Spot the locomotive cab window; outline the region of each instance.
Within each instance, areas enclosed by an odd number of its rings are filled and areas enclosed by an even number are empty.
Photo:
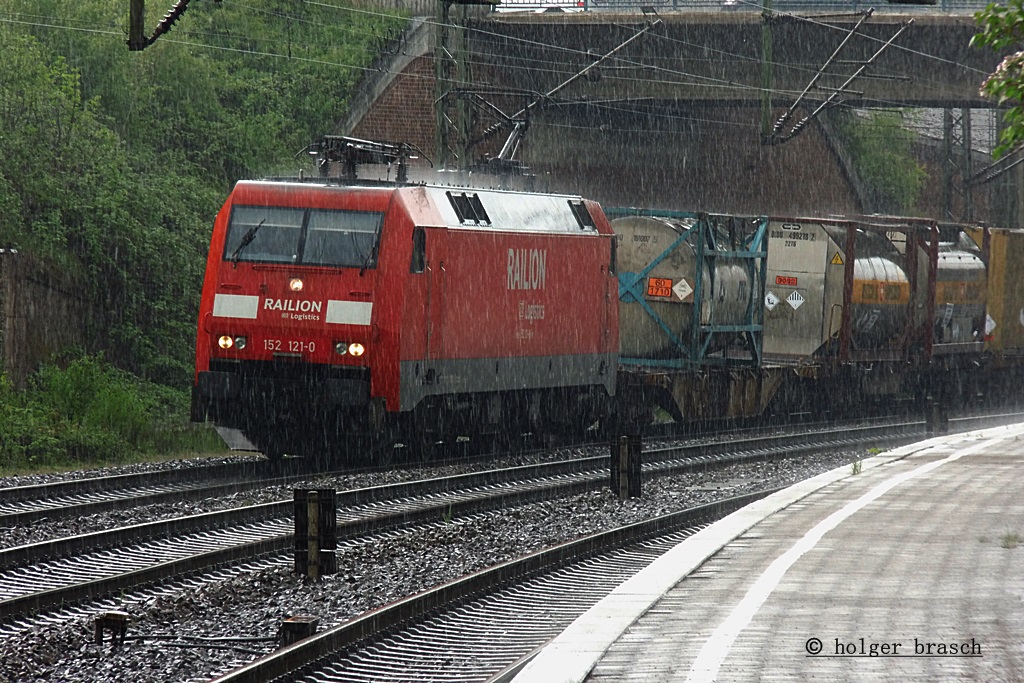
[[[426,236],[423,228],[416,228],[413,233],[413,246],[410,270],[411,273],[423,273],[425,269],[426,259]]]
[[[382,213],[371,212],[274,207],[235,206],[232,212],[225,246],[225,259],[236,262],[280,263],[359,268],[375,268],[383,217]]]
[[[318,265],[367,268],[375,268],[377,256],[377,247],[383,215],[378,213],[345,211],[311,210],[309,216],[303,262],[310,265]]]
[[[233,209],[226,241],[226,259],[234,261],[249,261],[279,263],[295,263],[298,257],[301,232],[305,213],[305,209],[270,207],[248,207],[238,206]]]

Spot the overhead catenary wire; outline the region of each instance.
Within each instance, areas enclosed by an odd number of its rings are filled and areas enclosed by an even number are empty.
[[[959,67],[976,73],[982,76],[988,75],[983,71],[954,60],[947,59],[903,46],[893,46],[896,50],[933,60],[946,65]],[[783,16],[793,17],[811,23],[818,23],[823,26],[831,28],[837,28],[826,22],[821,22],[815,19],[813,15],[809,16],[798,15],[788,12],[773,10],[773,14]],[[736,0],[741,4],[747,5],[752,7],[761,8],[763,3],[758,0]],[[880,43],[885,43],[882,39],[866,36],[867,39]]]
[[[757,91],[758,87],[721,79],[716,79],[659,66],[637,62],[620,57],[615,60],[625,66],[649,69],[659,73],[694,79],[690,81],[659,80],[619,77],[626,82],[633,81],[666,85],[703,86],[713,84],[726,89],[736,89],[740,91]],[[173,42],[178,44],[263,57],[281,58],[372,72],[376,69],[359,65],[292,55],[286,55],[248,48],[240,48],[178,39],[173,41],[165,38],[163,42]],[[304,0],[302,4],[393,19],[391,14],[355,8],[350,8],[314,0]],[[106,31],[81,27],[71,27],[55,23],[27,22],[0,18],[0,21],[60,29],[81,30],[118,36],[117,31]],[[512,39],[517,42],[566,52],[582,57],[588,57],[586,51],[516,38]],[[562,70],[550,68],[550,62],[546,62],[548,68],[526,67],[534,73],[569,74],[573,71],[569,69]],[[758,61],[747,56],[719,50],[713,50],[725,57],[754,61]],[[813,69],[775,62],[772,66],[792,68],[813,73]],[[506,39],[504,35],[483,31],[474,27],[474,32]],[[296,21],[310,21],[301,18],[279,13],[269,13],[276,16],[287,17]],[[221,4],[232,5],[252,9],[249,4],[225,1]],[[780,90],[778,94],[795,96],[800,93]],[[471,66],[480,66],[488,63],[472,61]],[[429,77],[412,74],[412,78],[430,79]],[[880,104],[898,105],[898,103],[881,101]],[[460,82],[455,85],[472,86],[467,82]],[[673,40],[662,36],[655,36],[662,40]],[[508,55],[503,55],[501,59],[507,59]],[[245,39],[244,35],[235,38]],[[496,52],[489,55],[496,56]]]
[[[723,89],[752,92],[757,91],[758,87],[686,72],[654,64],[638,62],[626,58],[615,57],[616,65],[623,68],[641,68],[667,76],[661,79],[639,78],[615,75],[625,83],[634,82],[679,86],[706,87],[710,85]],[[210,44],[189,40],[164,38],[162,42],[176,43],[185,46],[217,50],[270,58],[284,59],[369,72],[379,70],[374,67],[294,55],[286,55],[264,50]],[[393,14],[359,8],[347,7],[314,0],[304,0],[303,4],[346,12],[363,14],[385,18],[394,18]],[[0,17],[0,21],[5,21],[49,28],[86,31],[111,35],[120,35],[119,31],[70,26],[55,23],[29,22]],[[530,45],[560,51],[582,58],[588,57],[588,53],[583,50],[516,38],[510,40]],[[548,60],[543,67],[523,65],[514,67],[524,69],[534,74],[548,73],[555,76],[573,73],[571,69],[555,69]],[[267,10],[260,10],[265,14],[300,23],[311,23],[309,19]],[[748,56],[710,48],[723,56],[755,62],[759,60]],[[473,27],[474,32],[509,40],[508,36],[488,32]],[[775,66],[801,69],[813,74],[813,69],[776,62]],[[956,63],[935,56],[911,50],[911,52],[946,63]],[[253,10],[252,4],[227,1],[223,5],[233,5]],[[667,114],[668,119],[693,120],[693,117],[683,117]],[[408,73],[405,77],[428,79],[432,77]],[[783,91],[778,94],[796,97],[799,93]],[[655,35],[658,40],[675,40],[670,37]],[[485,65],[489,63],[472,60],[471,65]],[[516,55],[510,59],[518,61],[528,61]],[[459,86],[473,86],[467,82],[455,82]],[[813,18],[801,17],[805,21],[817,22]],[[659,116],[657,112],[647,111],[649,116]],[[502,58],[507,61],[510,57],[506,53]],[[244,41],[245,36],[233,36]],[[493,58],[498,53],[489,53]],[[189,33],[181,30],[180,35]],[[829,24],[821,24],[835,29]],[[892,101],[891,106],[899,106]]]
[[[276,58],[327,66],[338,67],[370,72],[377,71],[372,67],[293,55],[288,55],[249,48],[240,48],[222,45],[216,45],[175,38],[164,38],[161,42],[165,44],[174,44],[190,47],[199,47],[207,49],[251,55],[249,56]],[[120,37],[124,34],[116,29],[100,29],[68,26],[54,23],[28,22],[0,17],[0,22],[6,22],[33,26],[38,27],[81,31]],[[692,117],[683,117],[653,113],[648,114],[671,120],[692,121],[699,120]],[[555,70],[551,69],[550,73],[570,73],[567,71]],[[664,83],[678,85],[680,82],[664,81]],[[429,79],[415,74],[410,77]],[[178,35],[188,35],[188,31],[182,31]],[[584,54],[579,50],[564,49]],[[463,85],[473,85],[469,82],[462,82]],[[693,82],[692,85],[701,85],[701,82]],[[652,82],[649,78],[646,82]]]
[[[313,0],[302,0],[302,4],[341,11],[393,19],[396,15],[383,12],[344,6]],[[233,5],[294,21],[312,23],[301,17],[255,8],[250,4],[225,0],[220,4],[227,5]],[[526,40],[521,38],[511,38],[512,41],[529,45],[568,52],[583,57],[587,56],[586,51],[578,49]],[[207,44],[184,41],[184,44],[212,49],[227,50],[263,56],[288,57],[264,51],[247,50]],[[911,50],[898,46],[893,46],[899,49],[904,50],[923,57],[974,71],[980,75],[985,75],[985,72],[970,67],[964,64],[919,51]],[[702,79],[706,78],[698,75],[630,61],[620,58],[623,64],[634,66],[648,66],[657,70],[693,78]],[[818,20],[813,17],[802,16],[783,12],[774,12],[776,14],[794,17],[806,22],[837,30],[846,30]],[[711,50],[731,59],[736,59],[760,63],[758,59],[753,59],[747,56],[711,48]],[[45,24],[41,23],[22,22],[13,19],[13,23],[22,23],[53,28],[74,28],[52,23]],[[814,70],[796,65],[774,62],[772,66],[800,69],[812,74]],[[508,39],[505,35],[484,31],[478,28],[473,28],[474,33]],[[357,65],[332,63],[325,60],[305,59],[319,63],[358,68]],[[660,40],[669,40],[684,45],[689,44],[684,41],[677,41],[665,36],[654,36]],[[723,85],[756,89],[754,86],[744,86],[726,81]],[[741,0],[752,6],[759,6],[759,3],[754,3]],[[438,24],[432,20],[425,20],[426,24]],[[108,33],[101,30],[95,30],[91,32]],[[864,36],[871,40],[880,40],[868,36]],[[449,28],[455,24],[448,24]],[[495,57],[495,52],[490,54]]]
[[[470,31],[483,36],[491,36],[525,45],[538,47],[571,53],[584,58],[588,56],[585,50],[550,44],[516,37],[512,37],[483,30],[478,27],[469,27]],[[904,49],[910,53],[949,65],[953,65],[976,72],[980,75],[985,75],[985,72],[960,63],[916,50]],[[776,14],[792,17],[833,30],[846,30],[831,24],[809,17],[777,11]],[[349,11],[349,8],[315,0],[303,0],[303,4],[332,8],[342,11]],[[790,64],[773,62],[771,66],[792,68],[813,73],[813,69]],[[712,50],[732,59],[748,60],[747,56],[718,50]],[[631,61],[626,58],[617,58],[616,62],[636,66],[648,66],[648,65]],[[753,90],[758,90],[757,86],[745,86],[727,82],[726,87],[730,86]],[[695,74],[670,70],[666,71],[694,78],[705,78]],[[654,39],[674,40],[654,33]],[[865,37],[881,44],[885,41],[869,36]],[[427,20],[425,24],[440,25],[437,21]],[[941,83],[935,86],[936,92],[941,92]],[[373,13],[366,10],[358,9],[353,11]],[[782,91],[778,91],[782,94],[799,94]],[[881,101],[882,104],[896,104],[898,103]],[[750,59],[749,61],[760,63],[759,59]],[[759,3],[747,3],[759,7]],[[449,22],[448,28],[456,26]],[[674,41],[686,45],[684,41]],[[648,79],[635,79],[639,81]]]
[[[199,47],[207,49],[243,54],[259,57],[268,57],[328,66],[346,68],[368,72],[374,72],[378,69],[365,66],[315,59],[293,55],[288,55],[257,50],[208,44],[173,38],[164,38],[161,42],[165,44],[174,44],[190,47]],[[115,29],[101,29],[81,27],[73,27],[56,24],[50,24],[39,22],[29,22],[7,19],[0,17],[0,22],[4,22],[27,25],[43,28],[49,28],[71,30],[120,37],[124,36],[122,32]],[[690,122],[714,122],[709,119],[697,117],[655,113],[646,112],[663,119]],[[725,121],[716,121],[728,125],[742,125]],[[537,123],[533,125],[554,125],[546,123]],[[412,78],[422,78],[414,74]],[[576,128],[573,126],[561,126],[568,128]],[[188,35],[187,30],[181,33]]]

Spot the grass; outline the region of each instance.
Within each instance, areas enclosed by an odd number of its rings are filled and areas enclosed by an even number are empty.
[[[9,463],[0,464],[0,477],[9,477],[36,474],[55,474],[86,469],[96,469],[144,463],[158,463],[176,460],[224,457],[229,451],[217,433],[210,427],[195,425],[179,431],[174,435],[167,437],[162,448],[158,451],[136,451],[104,457],[100,455],[86,462],[60,459]]]
[[[1000,547],[1007,549],[1012,549],[1018,547],[1024,539],[1021,535],[1015,532],[1005,532],[1000,538]]]

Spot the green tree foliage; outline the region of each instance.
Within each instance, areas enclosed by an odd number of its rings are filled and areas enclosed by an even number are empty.
[[[405,23],[404,19],[338,4],[289,0],[250,0],[246,3],[193,0],[174,28],[142,52],[129,52],[125,46],[128,0],[8,0],[13,16],[51,19],[74,31],[35,26],[29,30],[55,54],[66,55],[70,65],[80,71],[84,99],[98,97],[114,128],[139,162],[164,164],[185,160],[229,186],[236,179],[296,168],[295,155],[306,144],[329,132],[347,108],[349,92],[377,53],[384,35]],[[151,32],[171,3],[167,0],[147,0],[146,32]]]
[[[974,16],[981,31],[970,41],[973,47],[987,47],[1000,52],[1010,52],[1002,61],[994,72],[985,79],[980,90],[981,94],[993,98],[1001,105],[1009,108],[1004,117],[1005,126],[1000,138],[1000,143],[993,152],[994,157],[998,158],[1024,143],[1024,0],[1010,0],[1004,4],[999,5],[992,3]]]
[[[866,209],[871,212],[904,214],[912,212],[927,178],[927,172],[913,159],[914,134],[903,126],[902,116],[895,112],[872,112],[864,118],[849,110],[839,110],[836,115],[837,131],[852,156],[856,172],[868,193]]]
[[[194,1],[175,29],[141,52],[129,52],[125,44],[128,0],[4,0],[0,16],[0,246],[16,245],[84,278],[98,310],[106,312],[94,321],[110,359],[142,377],[182,387],[190,382],[196,315],[210,227],[219,205],[235,180],[297,170],[296,153],[313,140],[330,131],[346,109],[348,92],[375,55],[382,35],[404,23],[402,19],[320,3],[275,0],[253,0],[249,3]],[[150,32],[170,3],[148,1],[146,27]]]
[[[89,285],[89,295],[100,314],[94,320],[97,336],[130,370],[164,381],[182,383],[187,376],[188,354],[194,335],[183,323],[194,315],[209,217],[216,211],[218,193],[195,174],[178,168],[135,167],[124,144],[111,128],[97,98],[83,101],[78,76],[63,57],[50,55],[35,38],[0,29],[0,48],[10,68],[0,69],[0,128],[6,131],[0,143],[0,202],[11,207],[0,226],[0,243],[14,244],[82,277]]]

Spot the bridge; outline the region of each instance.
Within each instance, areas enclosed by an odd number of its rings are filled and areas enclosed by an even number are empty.
[[[655,15],[601,13],[565,14],[493,15],[470,25],[468,47],[475,81],[484,80],[507,87],[545,92],[648,27],[648,31],[590,74],[558,92],[559,104],[592,100],[621,101],[653,100],[728,103],[761,101],[763,78],[768,77],[773,100],[789,105],[821,73],[812,98],[820,99],[848,81],[864,65],[866,71],[841,93],[844,103],[854,106],[989,107],[993,104],[978,94],[980,83],[999,61],[997,54],[968,47],[977,30],[972,18],[956,15],[926,14],[914,16],[875,13],[871,16],[850,14],[828,16],[780,14],[766,22],[758,12],[657,14],[660,25],[651,27]],[[770,59],[765,63],[762,56],[766,41],[770,41]]]
[[[833,107],[936,108],[947,112],[945,130],[940,122],[935,133],[944,140],[918,213],[1016,224],[1020,178],[1007,176],[996,186],[969,188],[968,175],[988,163],[985,155],[968,149],[991,149],[992,139],[981,140],[970,112],[994,107],[978,93],[980,85],[1002,56],[968,46],[977,29],[973,15],[984,3],[942,0],[931,6],[885,4],[873,8],[862,2],[775,2],[771,12],[741,0],[666,0],[629,8],[596,0],[558,0],[561,5],[535,0],[505,0],[522,10],[539,5],[544,11],[484,11],[477,7],[442,3],[435,19],[419,22],[391,54],[380,58],[383,77],[369,84],[340,132],[415,143],[441,167],[526,169],[541,189],[582,192],[607,202],[662,205],[673,208],[763,212],[850,212],[871,210],[823,112]]]

